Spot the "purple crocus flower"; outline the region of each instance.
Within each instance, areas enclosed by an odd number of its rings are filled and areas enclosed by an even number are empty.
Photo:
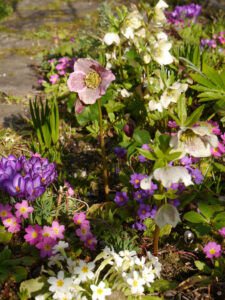
[[[114,201],[117,205],[122,206],[127,203],[128,203],[129,198],[127,194],[127,192],[123,192],[123,191],[121,192],[116,192],[116,197],[115,195]]]
[[[150,217],[151,214],[150,213],[151,207],[149,205],[141,204],[140,205],[140,206],[137,212],[140,219],[142,220],[146,218]]]
[[[4,186],[9,194],[12,196],[16,196],[20,198],[23,196],[25,188],[25,182],[24,178],[21,174],[17,173],[16,173],[12,179],[13,180],[9,180],[5,181]]]

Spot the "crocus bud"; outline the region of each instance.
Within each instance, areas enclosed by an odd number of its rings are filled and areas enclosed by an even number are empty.
[[[123,129],[125,133],[128,137],[132,137],[134,130],[136,126],[133,120],[129,120],[129,122],[124,125]]]

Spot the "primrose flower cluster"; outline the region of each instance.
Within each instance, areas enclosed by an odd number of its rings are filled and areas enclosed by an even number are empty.
[[[224,31],[222,32],[217,33],[219,34],[214,34],[213,37],[213,39],[201,39],[200,46],[202,50],[205,47],[210,48],[214,48],[221,47],[218,49],[221,49],[222,51],[222,49],[225,45],[225,33]]]
[[[90,249],[91,250],[95,250],[95,246],[97,245],[97,240],[93,235],[91,232],[90,227],[90,221],[87,220],[85,214],[81,212],[80,214],[75,214],[73,219],[75,224],[81,227],[77,229],[76,230],[76,234],[80,239],[80,241],[84,242],[84,246]]]
[[[55,256],[50,257],[50,266],[54,265],[54,271],[50,271],[56,275],[48,278],[48,282],[50,285],[49,290],[53,295],[53,299],[61,300],[62,299],[82,299],[105,300],[107,296],[112,295],[114,291],[118,291],[119,290],[127,296],[132,295],[139,295],[144,294],[145,286],[150,287],[155,280],[160,277],[161,267],[157,257],[153,256],[150,252],[147,252],[147,257],[138,257],[136,252],[125,250],[118,253],[108,247],[107,247],[98,255],[94,261],[87,262],[81,259],[79,260],[74,260],[70,257],[67,257],[65,250],[69,245],[61,240],[58,247],[54,246],[55,252]],[[58,266],[61,270],[57,273],[55,273],[55,267]],[[102,273],[104,276],[104,281],[100,278]],[[107,273],[105,273],[105,269],[110,267]],[[100,264],[96,265],[99,260]]]
[[[64,238],[63,232],[65,231],[65,226],[58,223],[58,221],[53,221],[51,226],[44,226],[43,228],[37,224],[33,226],[31,225],[30,225],[25,229],[26,233],[24,236],[25,241],[29,243],[30,245],[34,245],[37,247],[36,248],[40,249],[40,254],[42,258],[54,255],[54,246],[58,245],[57,239],[60,239],[59,240]]]
[[[55,163],[49,163],[47,158],[40,158],[40,154],[35,154],[30,159],[26,159],[24,156],[20,156],[17,158],[13,155],[9,155],[9,158],[2,157],[0,164],[0,188],[1,188],[8,192],[9,195],[20,199],[24,198],[32,201],[36,198],[43,194],[48,186],[53,182],[56,177]]]

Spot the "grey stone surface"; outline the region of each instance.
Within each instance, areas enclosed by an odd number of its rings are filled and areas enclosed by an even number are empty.
[[[21,119],[28,118],[29,118],[29,111],[28,106],[15,104],[8,105],[10,104],[4,104],[0,103],[0,127],[12,127],[12,124]]]

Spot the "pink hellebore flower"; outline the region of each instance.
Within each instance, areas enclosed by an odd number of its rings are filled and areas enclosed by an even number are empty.
[[[41,234],[42,228],[37,223],[34,227],[30,225],[24,230],[28,233],[24,235],[24,237],[25,241],[30,243],[30,245],[33,245],[38,242],[41,238]]]
[[[63,232],[65,231],[65,227],[64,225],[60,225],[57,221],[53,221],[52,226],[53,234],[52,238],[57,239],[57,238],[62,239],[64,238]]]
[[[74,72],[70,74],[69,78],[67,82],[68,86],[71,91],[77,92],[80,100],[84,104],[94,104],[97,99],[101,98],[101,96],[105,94],[108,87],[115,78],[114,74],[109,70],[106,69],[98,63],[98,62],[88,58],[81,58],[76,61],[74,65]]]
[[[206,244],[204,248],[203,249],[203,250],[208,258],[219,257],[220,257],[221,253],[221,245],[219,245],[214,242],[208,242],[210,243]]]
[[[23,200],[22,203],[17,203],[15,206],[16,210],[17,208],[16,215],[18,217],[23,216],[24,219],[27,219],[29,216],[28,212],[29,213],[33,212],[34,208],[28,206],[28,202],[25,200]]]
[[[0,203],[0,216],[1,218],[5,218],[9,216],[12,208],[9,204],[4,205]]]

